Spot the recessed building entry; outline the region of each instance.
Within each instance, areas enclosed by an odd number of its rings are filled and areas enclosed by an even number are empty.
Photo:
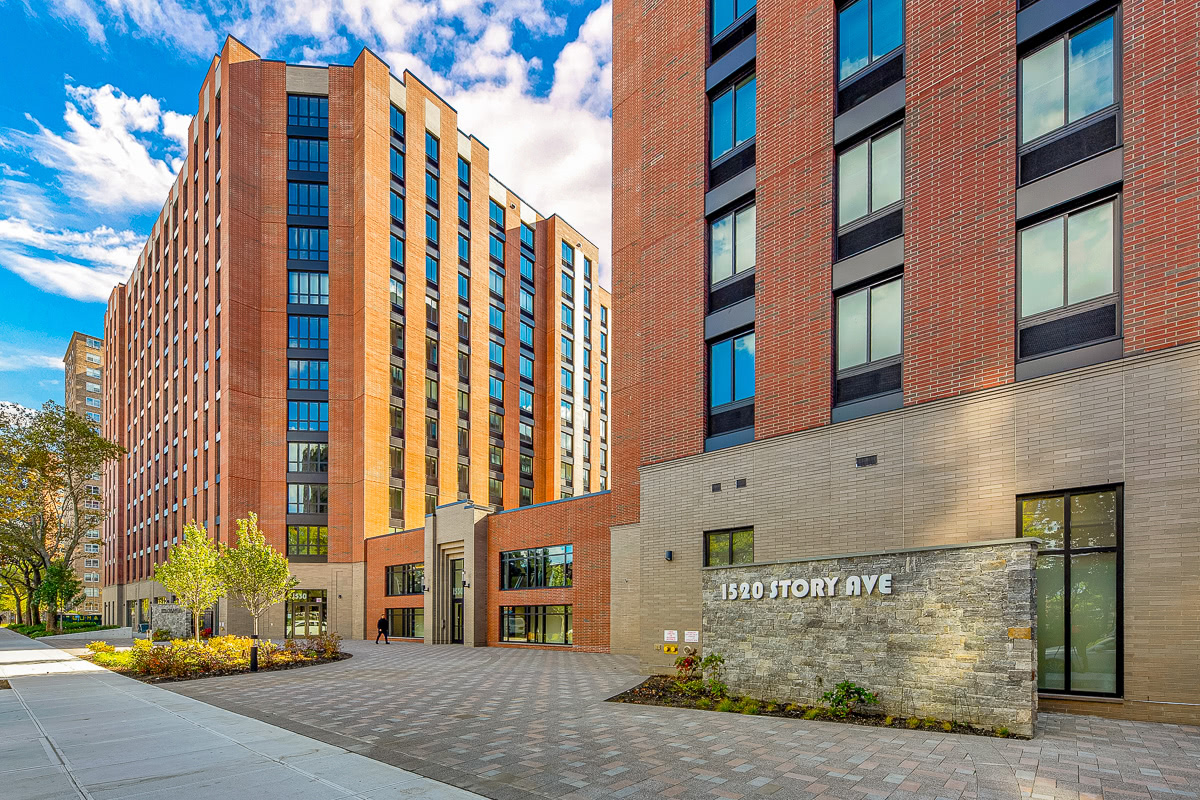
[[[451,624],[451,643],[464,643],[464,558],[450,559],[450,573],[451,577],[450,586]]]
[[[327,624],[326,607],[326,590],[298,590],[288,602],[286,621],[286,638],[302,638],[319,635],[325,633]]]

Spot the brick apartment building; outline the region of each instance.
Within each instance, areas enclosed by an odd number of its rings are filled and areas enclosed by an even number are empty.
[[[489,173],[487,146],[458,129],[456,111],[410,73],[398,76],[366,49],[351,66],[310,67],[265,60],[229,37],[203,79],[184,164],[128,282],[115,288],[106,312],[104,434],[129,452],[104,474],[104,612],[109,622],[144,624],[152,603],[168,595],[150,576],[192,519],[223,543],[235,537],[234,520],[254,510],[273,545],[288,553],[302,593],[267,616],[267,636],[301,636],[330,629],[355,638],[374,628],[373,594],[384,595],[383,577],[368,585],[367,554],[396,555],[379,569],[429,591],[439,624],[448,641],[464,639],[464,616],[483,620],[501,613],[482,592],[468,613],[461,602],[488,585],[461,554],[487,555],[490,544],[474,516],[577,497],[587,506],[607,498],[610,299],[599,283],[597,248],[559,216],[544,217]],[[524,627],[547,629],[569,620],[570,562],[559,547],[539,574],[559,587],[549,611],[524,595],[506,611],[511,635],[533,640]],[[426,627],[409,600],[396,600],[395,631],[410,635]],[[233,631],[246,629],[246,615],[221,603],[206,623]],[[546,545],[570,545],[548,531]],[[521,563],[542,565],[540,549]],[[513,547],[538,544],[517,535]]]
[[[612,556],[611,613],[611,649],[638,654],[645,670],[665,669],[664,631],[701,630],[701,567],[1038,536],[1038,676],[1041,707],[1142,719],[1200,722],[1200,555],[1200,91],[1200,13],[1156,0],[996,0],[952,6],[927,0],[865,0],[799,6],[779,0],[619,0],[614,6],[614,304],[625,334],[616,341]]]
[[[98,434],[101,429],[104,362],[103,339],[76,331],[71,336],[64,358],[64,404],[66,408],[85,418]],[[84,602],[71,612],[79,614],[100,614],[102,610],[101,601],[101,531],[97,529],[86,532],[80,551],[73,560],[73,565],[83,585]],[[98,475],[96,481],[84,484],[88,497],[84,499],[87,507],[101,509],[101,487]]]

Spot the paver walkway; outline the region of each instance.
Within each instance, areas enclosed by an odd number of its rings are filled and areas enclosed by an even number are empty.
[[[631,658],[574,652],[393,643],[389,646],[353,641],[346,646],[356,657],[340,663],[301,670],[170,684],[171,690],[256,717],[491,798],[712,797],[839,798],[846,800],[996,800],[1028,797],[1041,800],[1184,800],[1200,793],[1200,727],[1110,721],[1064,714],[1042,714],[1036,739],[1019,741],[612,703],[603,700],[641,681]]]
[[[8,680],[12,689],[0,689],[0,798],[7,800],[131,799],[142,800],[199,800],[253,797],[257,800],[308,800],[410,798],[433,800],[471,800],[475,795],[313,739],[109,672],[45,644],[0,628],[0,679]]]

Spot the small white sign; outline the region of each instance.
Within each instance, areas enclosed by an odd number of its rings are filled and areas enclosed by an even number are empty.
[[[685,642],[694,643],[699,642],[699,631],[685,631]]]
[[[678,642],[678,630],[664,630],[664,642]]]

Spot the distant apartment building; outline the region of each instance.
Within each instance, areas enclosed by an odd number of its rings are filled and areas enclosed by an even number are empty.
[[[103,406],[104,338],[77,332],[72,333],[64,359],[64,406],[86,420],[96,433],[101,433]],[[101,614],[102,608],[101,530],[86,531],[80,551],[73,559],[73,565],[83,585],[85,601],[72,611],[83,614]],[[102,504],[101,475],[96,475],[94,481],[88,481],[85,486],[86,496],[84,502],[88,508],[100,509]]]
[[[369,50],[348,66],[311,67],[264,60],[231,37],[208,66],[189,133],[187,158],[127,282],[113,290],[105,318],[105,355],[111,367],[103,399],[104,433],[129,453],[105,472],[104,607],[108,622],[145,624],[151,604],[168,596],[151,575],[192,519],[220,541],[233,544],[236,519],[254,510],[271,543],[289,555],[300,592],[268,620],[268,636],[301,636],[325,630],[361,637],[367,625],[367,543],[376,537],[423,529],[439,507],[458,503],[488,513],[604,491],[609,484],[608,439],[610,298],[599,282],[599,254],[594,244],[559,216],[545,217],[490,173],[488,147],[458,128],[457,112],[410,73],[397,76]],[[241,630],[246,620],[222,603],[204,624]]]
[[[1041,540],[1037,564],[1037,678],[1041,708],[1141,719],[1200,722],[1200,604],[1193,589],[1200,566],[1200,185],[1198,17],[1152,2],[1029,0],[952,5],[926,0],[861,0],[790,7],[752,0],[619,0],[614,6],[614,302],[625,329],[615,353],[613,539],[612,616],[612,649],[638,654],[644,670],[670,669],[672,634],[686,629],[704,647],[703,570],[1034,536]],[[857,681],[853,646],[843,674]]]

